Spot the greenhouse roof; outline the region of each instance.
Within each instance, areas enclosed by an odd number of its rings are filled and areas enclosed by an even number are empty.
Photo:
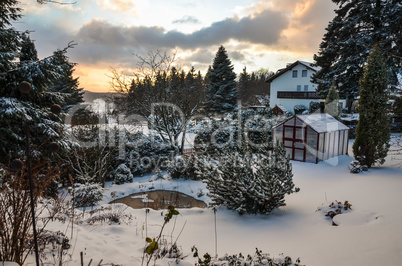
[[[296,115],[296,117],[312,128],[317,132],[320,133],[327,132],[331,132],[341,130],[346,130],[350,129],[348,127],[337,120],[332,116],[328,114],[324,113],[325,114],[318,114],[300,115]]]

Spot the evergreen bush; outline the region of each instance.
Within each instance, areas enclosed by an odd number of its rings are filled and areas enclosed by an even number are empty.
[[[84,207],[93,206],[95,205],[102,200],[103,196],[103,189],[100,184],[75,184],[73,190],[73,197],[74,205],[77,207]]]
[[[222,205],[226,206],[230,209],[235,210],[240,214],[270,214],[274,209],[285,205],[284,195],[300,191],[294,187],[293,180],[292,167],[290,162],[286,155],[283,145],[278,142],[274,147],[272,152],[266,148],[261,148],[259,152],[254,152],[246,145],[237,146],[235,149],[225,149],[213,155],[205,154],[197,156],[196,167],[196,173],[200,179],[205,180],[210,196],[213,201],[213,205]]]
[[[131,170],[134,175],[141,175],[148,172],[152,172],[157,166],[162,170],[166,170],[169,164],[169,160],[173,160],[175,149],[170,144],[162,140],[159,136],[153,135],[147,136],[142,133],[137,133],[128,135],[128,139],[126,151],[126,155],[124,163],[129,166]]]
[[[301,114],[308,109],[303,105],[299,104],[300,105],[295,105],[294,108],[294,113],[297,114]]]
[[[121,184],[128,183],[132,183],[133,181],[133,176],[129,168],[124,164],[120,164],[116,170],[115,173],[114,183],[119,185]]]
[[[320,111],[320,103],[316,101],[311,101],[309,104],[309,113],[315,113],[315,112],[319,113]]]
[[[184,157],[178,156],[175,161],[171,161],[167,170],[170,175],[172,179],[184,178],[185,179],[195,179],[198,177],[195,173],[194,159],[193,156],[188,157]]]

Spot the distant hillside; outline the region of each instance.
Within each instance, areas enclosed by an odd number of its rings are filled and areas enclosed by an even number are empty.
[[[89,104],[93,103],[93,101],[100,98],[102,99],[106,99],[114,97],[119,97],[119,94],[117,93],[113,93],[103,92],[105,93],[99,92],[92,92],[84,90],[84,94],[83,96],[85,103],[89,103]]]

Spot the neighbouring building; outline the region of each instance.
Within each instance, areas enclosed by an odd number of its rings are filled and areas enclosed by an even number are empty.
[[[292,160],[307,162],[317,163],[321,161],[341,155],[347,154],[348,148],[348,132],[349,128],[328,114],[312,114],[308,115],[296,115],[278,125],[273,128],[273,137],[275,142],[278,141],[283,142],[285,147],[287,156]]]
[[[311,77],[313,73],[320,70],[320,67],[313,66],[312,63],[301,61],[297,61],[289,65],[286,68],[278,70],[276,74],[268,78],[266,82],[270,83],[270,106],[273,110],[277,105],[281,111],[286,110],[294,114],[294,105],[304,105],[308,109],[311,101],[319,101],[319,98],[316,92],[317,85],[311,82]]]

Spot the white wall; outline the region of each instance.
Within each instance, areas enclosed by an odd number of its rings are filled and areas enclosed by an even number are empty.
[[[307,85],[308,87],[308,91],[316,91],[317,85],[310,82],[311,76],[314,72],[314,71],[301,64],[299,64],[294,67],[285,73],[275,79],[271,82],[270,93],[270,107],[272,108],[277,105],[281,105],[285,107],[289,111],[293,113],[294,111],[294,106],[298,104],[303,104],[308,108],[310,101],[319,101],[314,99],[305,99],[307,100],[299,99],[277,99],[277,91],[297,91],[297,85],[301,85],[301,91],[304,91],[304,86]],[[298,74],[296,78],[292,77],[293,70],[297,70]],[[302,77],[302,70],[307,70],[307,77]]]

